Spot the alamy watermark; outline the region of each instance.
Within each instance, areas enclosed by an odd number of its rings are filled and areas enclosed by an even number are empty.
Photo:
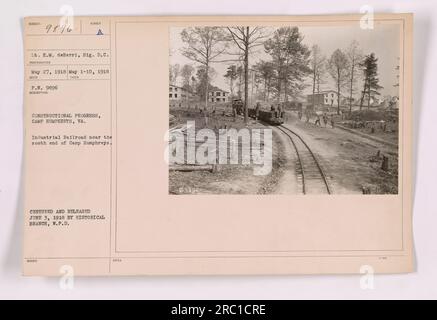
[[[363,29],[370,29],[370,30],[374,29],[374,10],[372,6],[368,5],[362,5],[364,6],[360,7],[360,13],[363,14],[361,18],[360,19],[360,28]]]
[[[61,28],[65,28],[74,29],[74,11],[72,6],[70,5],[64,5],[62,6],[61,6],[59,11],[62,16],[61,17],[59,23],[59,27]]]
[[[368,265],[362,265],[360,268],[360,274],[362,274],[360,277],[360,288],[363,290],[373,290],[374,288],[374,269],[372,266]]]
[[[74,270],[73,266],[69,265],[62,265],[59,270],[59,272],[62,276],[59,280],[59,286],[61,290],[73,290],[74,288]]]
[[[195,121],[187,121],[187,124],[182,128],[170,130],[167,134],[165,140],[169,142],[164,157],[169,165],[185,164],[192,165],[204,165],[208,164],[212,165],[221,164],[219,165],[232,164],[253,165],[253,175],[266,175],[270,173],[272,169],[272,130],[268,128],[256,128],[252,129],[244,128],[238,130],[233,128],[229,129],[218,129],[218,137],[215,130],[204,128],[196,131],[195,125]]]

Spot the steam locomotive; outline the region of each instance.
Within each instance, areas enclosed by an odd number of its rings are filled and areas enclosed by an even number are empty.
[[[254,119],[257,119],[272,125],[279,125],[284,123],[284,110],[280,111],[277,109],[269,111],[261,108],[257,110],[254,106],[253,108],[248,108],[248,116]],[[243,115],[244,113],[243,103],[241,99],[236,99],[232,101],[234,109],[236,109],[237,113]]]
[[[279,125],[284,123],[284,113],[283,111],[275,110],[270,111],[262,110],[261,109],[257,111],[256,108],[250,108],[249,107],[248,112],[249,117],[256,119],[256,118],[272,125]],[[257,114],[258,111],[258,116]]]

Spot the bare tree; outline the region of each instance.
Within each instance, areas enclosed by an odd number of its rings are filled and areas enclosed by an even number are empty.
[[[263,27],[251,27],[248,26],[244,27],[227,27],[231,38],[233,42],[241,52],[243,57],[244,73],[244,82],[245,86],[244,91],[244,122],[247,123],[248,119],[248,93],[249,71],[249,56],[251,49],[257,46],[262,45],[262,41],[266,36],[263,31]]]
[[[336,83],[337,89],[337,114],[340,114],[341,92],[341,88],[343,88],[347,82],[348,72],[349,69],[348,64],[348,60],[346,54],[339,49],[338,49],[333,52],[328,62],[328,69],[330,74]]]
[[[347,57],[349,62],[349,68],[348,75],[349,79],[348,83],[349,99],[349,113],[352,113],[353,96],[355,92],[355,88],[357,79],[357,71],[361,62],[363,58],[358,42],[354,40],[350,45],[346,52]]]
[[[189,59],[200,64],[204,67],[206,83],[205,90],[205,109],[208,105],[209,77],[209,71],[212,63],[214,63],[221,54],[225,52],[227,45],[227,39],[221,27],[191,27],[189,28],[185,28],[181,33],[181,39],[187,46],[181,49],[182,54]]]

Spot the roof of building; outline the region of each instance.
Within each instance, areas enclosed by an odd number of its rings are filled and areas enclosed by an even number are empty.
[[[211,86],[208,91],[209,92],[214,92],[218,91],[222,92],[229,93],[228,91],[221,89],[215,86]]]
[[[332,93],[337,94],[337,91],[335,90],[323,90],[318,92],[317,92],[313,95],[319,95],[323,94]],[[339,95],[343,98],[346,97],[342,94]],[[306,96],[312,96],[313,94],[311,93]]]
[[[171,87],[179,88],[183,90],[187,90],[188,91],[186,88],[172,84],[168,85]]]
[[[315,92],[314,95],[320,95],[330,93],[336,93],[336,91],[332,90],[322,90],[324,91]],[[306,96],[312,96],[313,94],[311,93]]]
[[[324,90],[320,91],[320,93],[337,93],[337,91],[333,90]]]

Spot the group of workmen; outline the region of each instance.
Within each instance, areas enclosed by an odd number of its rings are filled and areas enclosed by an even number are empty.
[[[306,123],[309,123],[310,120],[312,115],[315,115],[316,119],[315,117],[314,123],[315,125],[321,127],[323,121],[324,127],[327,127],[328,123],[328,121],[333,129],[335,124],[334,120],[334,116],[335,115],[331,114],[329,116],[327,112],[320,113],[316,112],[312,112],[308,109],[305,110]],[[302,110],[298,110],[298,116],[299,120],[302,120],[303,114]]]

